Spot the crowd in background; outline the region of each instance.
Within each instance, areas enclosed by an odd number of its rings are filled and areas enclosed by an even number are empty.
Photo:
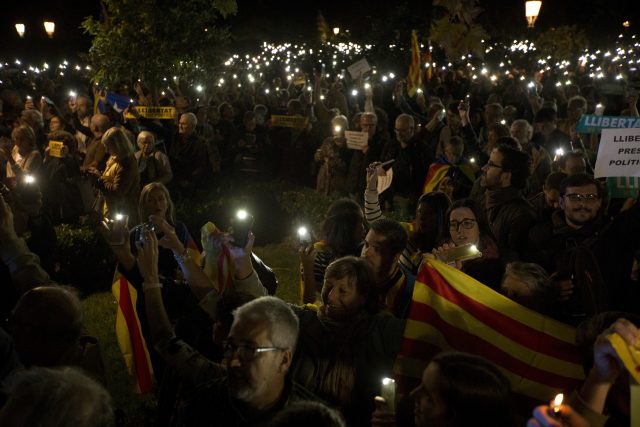
[[[382,376],[391,376],[411,301],[411,289],[425,257],[444,260],[519,304],[582,330],[587,379],[561,412],[564,425],[576,426],[579,415],[594,425],[629,422],[629,387],[614,387],[615,381],[628,382],[603,335],[615,330],[630,344],[639,346],[640,246],[640,208],[637,201],[609,199],[602,181],[593,178],[599,135],[578,133],[579,119],[603,104],[606,115],[638,116],[638,92],[626,87],[623,96],[613,96],[585,74],[567,86],[549,72],[533,84],[517,78],[478,82],[462,69],[437,72],[422,90],[409,97],[404,80],[385,85],[366,74],[351,80],[313,72],[293,81],[279,77],[249,85],[222,84],[191,97],[179,80],[162,92],[141,82],[123,82],[116,88],[87,87],[71,95],[54,80],[23,81],[18,74],[0,93],[0,176],[3,202],[0,247],[3,261],[2,314],[10,319],[1,373],[6,374],[18,367],[44,366],[17,375],[0,416],[17,424],[19,409],[53,395],[53,402],[66,400],[51,391],[52,383],[70,381],[68,411],[86,408],[85,425],[110,425],[114,422],[104,390],[104,367],[90,349],[96,345],[83,335],[78,297],[70,289],[49,285],[56,242],[54,225],[106,218],[102,231],[119,262],[119,270],[139,292],[138,311],[156,377],[162,382],[155,422],[161,425],[297,425],[314,413],[319,425],[422,425],[515,424],[508,379],[494,366],[477,355],[444,353],[431,361],[413,395],[415,411],[375,400]],[[322,224],[312,224],[321,234],[301,251],[303,307],[270,297],[278,283],[274,272],[252,253],[253,234],[241,243],[226,235],[215,238],[208,252],[226,250],[233,267],[229,283],[205,273],[192,251],[192,232],[175,215],[173,201],[197,197],[202,189],[228,194],[264,180],[283,180],[336,198]],[[174,106],[174,119],[147,119],[137,110],[146,106]],[[545,408],[538,408],[530,425],[557,425]],[[117,214],[127,215],[131,238],[117,237]],[[345,131],[366,132],[367,144],[354,149]],[[91,382],[78,372],[45,369],[65,365],[80,366],[94,378]],[[455,247],[478,249],[471,257],[446,258]],[[296,127],[279,126],[276,115],[304,118]],[[41,412],[43,417],[64,417],[61,409]],[[378,183],[393,173],[388,189]]]

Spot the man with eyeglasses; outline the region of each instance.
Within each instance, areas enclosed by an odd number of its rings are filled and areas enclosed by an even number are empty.
[[[530,160],[529,155],[503,144],[492,150],[489,160],[483,168],[480,183],[486,190],[483,205],[491,230],[495,236],[501,257],[504,262],[509,262],[518,260],[523,249],[529,228],[533,225],[535,217],[534,209],[521,193],[526,186],[530,171]]]
[[[288,404],[302,400],[319,400],[313,394],[290,380],[287,374],[293,358],[299,332],[298,319],[290,307],[282,301],[273,297],[261,297],[243,305],[233,312],[233,322],[223,348],[224,361],[218,364],[191,347],[175,335],[164,306],[157,267],[158,241],[155,233],[148,230],[143,233],[143,243],[137,242],[138,267],[144,280],[143,287],[146,311],[155,347],[167,364],[175,368],[182,383],[182,396],[186,396],[187,403],[180,415],[180,425],[193,426],[253,426],[265,423]],[[250,262],[253,239],[252,235],[245,248],[230,248],[234,271],[234,289],[244,291],[255,296],[267,294]],[[212,288],[200,301],[200,306],[213,318],[217,317],[216,309],[219,296]],[[189,279],[192,289],[201,280],[197,278],[202,272],[188,256],[179,256],[179,263],[191,265]],[[202,278],[209,286],[213,286],[206,277]],[[167,229],[168,239],[172,239],[172,233]]]
[[[313,394],[289,379],[288,372],[292,362],[298,336],[299,326],[298,318],[286,303],[275,297],[262,297],[243,305],[234,311],[234,320],[224,346],[224,352],[226,375],[213,379],[195,391],[195,397],[185,409],[184,424],[190,426],[203,426],[220,425],[228,426],[261,425],[271,419],[286,406],[297,401],[318,400]]]
[[[556,285],[565,295],[557,313],[564,321],[576,324],[589,315],[610,309],[627,310],[637,310],[630,301],[633,290],[627,286],[633,261],[633,253],[638,247],[637,239],[630,237],[640,234],[640,208],[637,202],[628,210],[619,214],[611,221],[601,214],[603,200],[601,187],[595,179],[585,174],[577,174],[565,178],[560,185],[560,209],[553,214],[551,219],[532,228],[529,235],[532,249],[525,258],[543,266],[556,280]]]

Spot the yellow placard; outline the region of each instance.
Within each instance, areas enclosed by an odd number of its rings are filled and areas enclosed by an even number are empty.
[[[273,126],[302,129],[306,127],[308,123],[309,117],[299,116],[275,115],[271,115],[271,122]]]
[[[52,157],[63,158],[62,149],[64,146],[63,142],[57,141],[52,141],[54,140],[50,141],[48,146],[49,150],[49,155]]]
[[[636,382],[640,384],[640,348],[636,346],[629,346],[626,342],[619,334],[613,333],[607,337],[611,344],[622,361],[624,365]]]
[[[138,113],[143,117],[149,119],[174,119],[176,115],[175,107],[168,107],[158,106],[154,107],[142,106],[136,106],[135,108]],[[124,118],[131,119],[136,118],[133,114],[127,113]]]

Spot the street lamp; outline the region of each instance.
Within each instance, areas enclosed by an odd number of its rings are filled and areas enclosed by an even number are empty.
[[[47,34],[48,34],[49,38],[52,38],[55,31],[55,23],[50,21],[45,21],[44,23],[44,27]]]
[[[25,24],[21,23],[16,23],[15,26],[15,28],[20,38],[23,38],[25,33]]]
[[[340,28],[338,27],[334,27],[333,30],[334,35],[337,36],[339,34],[340,30]]]
[[[536,20],[539,14],[540,9],[543,1],[526,1],[525,5],[526,9],[525,13],[527,20],[529,28],[533,28]]]

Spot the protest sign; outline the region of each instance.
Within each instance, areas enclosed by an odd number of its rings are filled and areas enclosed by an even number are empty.
[[[640,176],[640,129],[603,129],[599,148],[594,173],[595,178],[606,177],[633,177]]]
[[[149,119],[174,119],[176,115],[175,107],[165,107],[159,106],[155,107],[141,106],[136,106],[135,108],[138,113],[143,117]],[[129,119],[136,118],[132,113],[128,112],[125,116],[125,118]]]
[[[345,135],[347,142],[346,142],[349,149],[361,150],[368,145],[368,133],[366,132],[349,131],[345,131]]]
[[[577,126],[577,133],[599,133],[602,129],[613,128],[640,128],[640,117],[630,116],[604,116],[589,114],[583,114]]]
[[[606,186],[609,197],[614,198],[637,198],[640,191],[640,177],[610,177],[606,179]]]
[[[378,175],[377,182],[377,190],[378,194],[380,194],[390,187],[393,179],[393,170],[394,169],[390,168],[382,175]]]
[[[366,58],[364,58],[347,67],[348,72],[349,72],[352,79],[356,79],[368,72],[371,68]]]
[[[50,141],[48,146],[49,150],[49,156],[54,157],[61,158],[63,157],[62,150],[64,146],[63,142],[57,141],[52,141],[54,140]]]
[[[272,126],[281,127],[301,129],[306,127],[308,123],[308,117],[300,116],[276,115],[272,115],[271,120]]]

